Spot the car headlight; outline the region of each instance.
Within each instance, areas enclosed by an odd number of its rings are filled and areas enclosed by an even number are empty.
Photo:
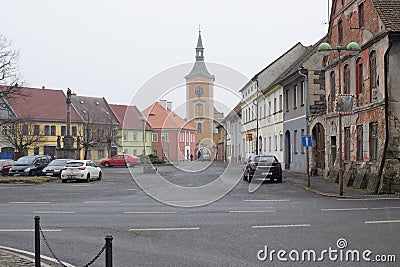
[[[27,168],[23,171],[26,172],[30,172],[31,168]]]

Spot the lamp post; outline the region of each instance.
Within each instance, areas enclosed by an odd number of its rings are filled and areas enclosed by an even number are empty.
[[[361,46],[355,42],[351,42],[346,46],[339,46],[333,47],[328,43],[321,43],[318,48],[318,52],[322,53],[324,55],[329,55],[330,51],[336,50],[338,53],[339,80],[338,93],[342,95],[341,80],[341,51],[351,51],[356,52],[361,50]],[[342,150],[342,111],[337,111],[339,118],[339,155],[339,195],[342,196],[343,194],[343,178],[344,170]]]
[[[147,169],[146,171],[147,165],[146,152],[145,135],[145,129],[147,120],[144,116],[140,117],[141,122],[142,120],[143,126],[143,131],[142,135],[143,145],[143,157],[144,163],[143,168],[143,172],[146,173]]]

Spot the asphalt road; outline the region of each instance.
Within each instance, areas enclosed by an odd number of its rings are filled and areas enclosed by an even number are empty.
[[[76,266],[82,266],[90,261],[104,245],[106,235],[113,235],[113,266],[322,266],[399,266],[400,254],[398,243],[400,239],[400,201],[383,199],[355,200],[323,197],[298,187],[292,181],[300,178],[293,175],[284,177],[283,183],[268,183],[261,185],[254,193],[249,193],[249,183],[240,180],[240,168],[232,168],[226,172],[224,164],[214,164],[208,167],[207,162],[195,162],[174,167],[159,167],[159,172],[171,188],[174,183],[180,188],[189,187],[202,189],[223,175],[222,183],[234,188],[206,206],[193,207],[204,203],[202,198],[215,199],[220,190],[188,191],[182,197],[179,190],[163,196],[163,191],[168,191],[155,175],[143,175],[139,167],[133,168],[134,180],[127,168],[103,168],[103,180],[89,183],[71,183],[63,184],[59,181],[40,185],[0,185],[0,245],[34,252],[33,231],[34,217],[39,215],[44,233],[53,250],[61,260]],[[360,262],[345,261],[348,250],[359,250]],[[157,199],[168,197],[167,204],[156,200],[139,187],[157,183],[150,193]],[[395,255],[397,262],[384,264],[371,261],[378,255],[388,258]],[[104,266],[103,254],[92,266]],[[52,257],[42,240],[42,254]],[[316,263],[309,249],[316,251]],[[265,258],[265,247],[268,255],[266,261],[259,260]],[[362,258],[363,252],[366,259],[372,259],[368,263]],[[295,261],[297,251],[300,259]],[[311,260],[306,259],[310,252]],[[302,253],[306,260],[302,262]]]

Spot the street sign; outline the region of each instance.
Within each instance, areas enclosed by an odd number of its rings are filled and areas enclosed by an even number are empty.
[[[305,147],[311,147],[313,146],[312,141],[312,137],[310,136],[303,136],[301,137],[302,139],[302,146]]]
[[[246,140],[248,141],[252,141],[252,133],[247,133],[246,136]]]

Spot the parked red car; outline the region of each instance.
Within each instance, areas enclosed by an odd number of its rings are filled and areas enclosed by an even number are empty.
[[[15,164],[14,160],[10,160],[6,159],[7,160],[0,160],[0,176],[4,176],[8,175],[9,171],[10,168]]]
[[[100,163],[101,165],[105,167],[118,166],[123,166],[132,167],[140,163],[140,158],[138,157],[126,154],[119,154],[117,155],[116,155],[111,158],[107,159],[103,159]]]

